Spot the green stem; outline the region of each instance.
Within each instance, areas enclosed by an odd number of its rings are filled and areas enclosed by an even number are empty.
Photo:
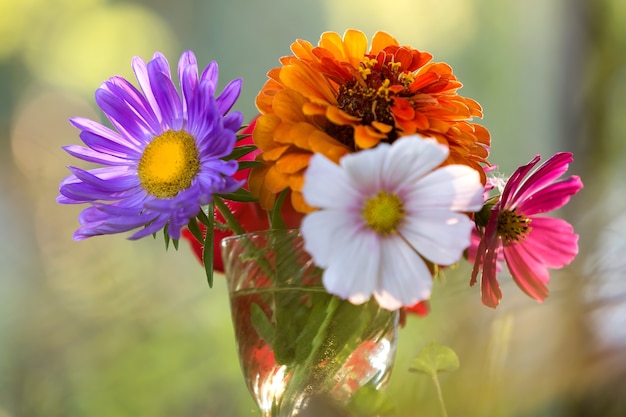
[[[245,234],[246,232],[236,218],[232,213],[228,207],[221,198],[214,197],[213,202],[215,206],[222,215],[226,221],[229,228],[237,235]]]
[[[287,384],[287,389],[283,394],[281,403],[281,408],[286,407],[282,401],[286,400],[290,401],[297,397],[297,393],[292,392],[295,390],[301,390],[306,384],[302,383],[316,373],[312,371],[312,367],[319,358],[319,349],[323,346],[327,333],[328,328],[341,301],[338,297],[332,297],[326,310],[326,314],[324,320],[320,325],[317,332],[312,342],[313,347],[304,362],[295,364],[293,368],[293,372]],[[287,404],[287,407],[291,407],[291,404]]]
[[[448,417],[447,410],[446,411],[445,400],[444,402],[442,391],[437,374],[435,373],[432,378],[437,392],[439,403],[441,407],[443,417]]]

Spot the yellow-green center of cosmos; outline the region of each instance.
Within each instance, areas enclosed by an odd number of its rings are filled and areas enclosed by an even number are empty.
[[[173,198],[181,191],[190,187],[193,180],[200,170],[200,160],[194,137],[184,130],[176,131],[169,130],[157,136],[147,145],[139,162],[137,171],[141,185],[146,192],[160,199]]]
[[[405,215],[405,210],[402,200],[396,194],[392,194],[382,190],[377,193],[376,195],[365,200],[362,212],[362,216],[365,221],[367,227],[371,228],[378,233],[384,235],[396,232],[399,225]]]
[[[531,229],[530,225],[531,219],[519,214],[514,210],[504,210],[499,213],[497,227],[497,233],[504,241],[508,243],[521,240],[527,236]]]

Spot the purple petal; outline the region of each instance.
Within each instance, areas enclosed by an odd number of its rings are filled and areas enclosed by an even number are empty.
[[[240,129],[243,123],[244,116],[241,112],[237,111],[233,111],[224,117],[223,121],[224,129],[230,130],[236,133]]]
[[[216,62],[212,60],[202,73],[200,77],[200,82],[206,82],[209,87],[211,96],[214,96],[215,92],[218,82],[218,66]]]
[[[81,139],[83,134],[88,133],[98,137],[122,146],[123,148],[119,148],[109,144],[111,150],[117,149],[124,154],[132,152],[125,150],[128,148],[132,150],[137,154],[141,154],[143,148],[137,143],[130,142],[126,139],[122,137],[116,132],[98,123],[88,119],[79,117],[69,118],[70,123],[77,128],[81,130]],[[85,142],[88,146],[92,146]]]
[[[113,192],[117,192],[124,191],[130,188],[137,186],[139,183],[137,176],[132,173],[123,173],[120,171],[105,171],[101,168],[100,172],[110,172],[112,175],[101,175],[106,177],[104,178],[93,173],[97,170],[86,171],[80,168],[70,166],[68,167],[75,177],[87,184],[94,186],[104,191]]]
[[[141,151],[136,149],[135,146],[130,146],[129,142],[121,143],[115,142],[110,140],[86,131],[83,131],[79,136],[83,142],[90,148],[97,152],[131,161],[133,160],[138,161],[141,156]]]
[[[178,65],[178,74],[180,82],[182,97],[183,113],[187,114],[187,111],[189,104],[193,97],[198,84],[198,69],[196,57],[192,51],[185,51],[181,56]]]
[[[142,94],[130,83],[122,77],[112,77],[106,85],[109,90],[123,101],[135,114],[140,124],[146,129],[150,130],[153,135],[157,135],[161,133],[160,122],[156,116],[150,104]]]
[[[199,141],[199,145],[202,149],[202,142],[206,136],[212,133],[221,123],[221,118],[217,110],[217,105],[209,90],[208,84],[205,80],[198,85],[196,93],[190,100],[188,104],[188,119],[187,130]]]
[[[220,95],[216,99],[219,111],[222,116],[228,113],[238,98],[241,91],[242,79],[235,79],[228,83]]]
[[[134,57],[131,64],[137,80],[142,91],[154,114],[159,124],[162,120],[162,115],[151,88],[150,83],[148,72],[146,64],[142,59],[138,57]]]
[[[163,126],[164,129],[168,128],[177,131],[183,128],[183,114],[181,101],[177,91],[168,73],[163,72],[161,67],[155,63],[159,62],[154,60],[148,63],[148,72],[150,79],[150,84],[157,104],[161,110]]]
[[[88,162],[101,164],[108,165],[129,165],[129,160],[110,155],[77,145],[70,145],[62,147],[66,152],[73,156],[77,158]]]
[[[151,127],[141,120],[132,108],[118,96],[108,89],[101,87],[96,92],[95,98],[98,105],[118,131],[129,141],[141,146],[148,142],[153,135]]]

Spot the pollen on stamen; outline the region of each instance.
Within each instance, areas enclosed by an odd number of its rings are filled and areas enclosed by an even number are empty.
[[[523,215],[518,213],[513,210],[504,210],[499,213],[497,221],[497,233],[506,243],[513,242],[517,242],[523,239],[527,236],[531,229],[530,225],[531,219],[526,217]]]
[[[175,197],[181,191],[190,187],[193,180],[200,170],[200,160],[194,137],[184,130],[178,131],[169,130],[156,137],[147,145],[139,162],[137,172],[141,185],[147,193],[162,199]]]
[[[365,222],[366,226],[381,234],[386,235],[396,232],[398,227],[405,215],[405,211],[403,203],[399,196],[387,192],[383,190],[365,201],[362,211],[362,216]]]

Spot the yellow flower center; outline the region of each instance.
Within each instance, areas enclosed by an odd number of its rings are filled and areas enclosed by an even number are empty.
[[[497,233],[506,243],[517,242],[523,239],[527,236],[531,229],[530,225],[531,219],[515,212],[515,210],[504,210],[499,213],[497,227]]]
[[[405,213],[403,202],[397,195],[388,193],[384,189],[372,197],[366,200],[362,211],[362,215],[368,227],[380,234],[388,234],[396,232],[399,224],[404,217]]]
[[[193,180],[200,170],[200,160],[194,137],[184,130],[176,131],[169,130],[156,137],[147,145],[139,162],[137,171],[141,186],[150,194],[160,199],[173,198],[181,191],[190,187]]]

